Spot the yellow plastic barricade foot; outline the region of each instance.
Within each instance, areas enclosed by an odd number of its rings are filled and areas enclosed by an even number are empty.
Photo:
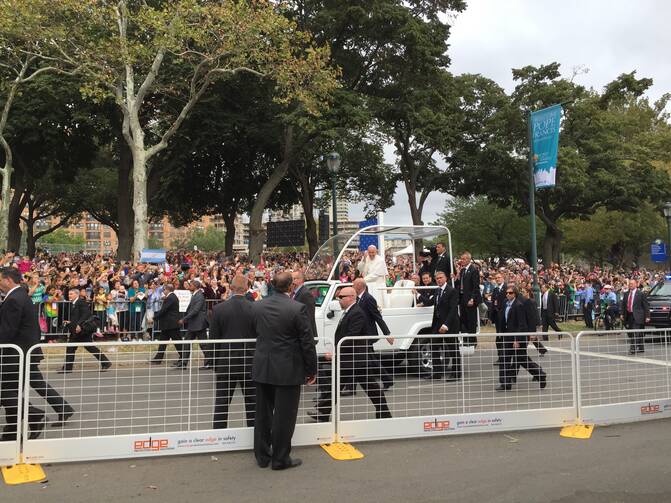
[[[591,436],[594,429],[594,424],[577,424],[563,427],[560,433],[562,437],[570,438],[583,439],[589,439]]]
[[[337,443],[325,444],[321,444],[321,446],[330,456],[336,460],[352,460],[364,458],[364,455],[352,445],[348,443]]]
[[[46,479],[46,475],[42,468],[39,464],[19,464],[11,466],[6,466],[2,467],[2,472],[5,483],[9,485],[14,485],[42,481]]]

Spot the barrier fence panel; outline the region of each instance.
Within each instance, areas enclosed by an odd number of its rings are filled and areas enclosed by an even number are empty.
[[[577,416],[574,373],[574,338],[569,333],[552,333],[549,341],[542,341],[538,347],[527,343],[530,335],[542,337],[544,334],[507,334],[497,343],[497,334],[479,334],[477,347],[474,352],[462,349],[458,335],[421,335],[405,353],[384,353],[384,346],[388,343],[384,337],[342,338],[337,347],[336,428],[339,440],[354,441],[552,427],[574,422]],[[329,397],[322,402],[321,412],[326,418],[332,403]],[[504,366],[494,364],[502,357]],[[352,387],[356,390],[355,396],[349,396]],[[377,351],[369,351],[373,342]]]
[[[63,344],[44,344],[40,346],[46,355],[39,367],[44,377],[43,382],[33,383],[34,374],[28,375],[26,383],[33,387],[31,401],[37,402],[36,388],[51,386],[73,410],[73,415],[62,425],[58,424],[58,409],[48,414],[57,424],[46,428],[40,438],[24,440],[23,454],[26,462],[51,462],[150,456],[248,449],[253,447],[254,389],[250,376],[255,340],[241,340],[209,341],[180,341],[174,346],[170,341],[159,363],[159,345],[154,342]],[[332,441],[335,435],[334,422],[315,423],[306,412],[312,408],[321,381],[315,385],[303,387],[296,430],[293,441],[294,445],[306,445]],[[71,372],[62,373],[67,350],[76,351]],[[109,359],[111,366],[104,370],[97,357]],[[25,417],[24,428],[31,428],[30,419]],[[180,358],[178,351],[185,366],[174,367]],[[321,374],[320,379],[331,379],[330,375]]]
[[[24,355],[21,349],[17,346],[9,344],[0,344],[0,401],[4,414],[0,415],[0,466],[13,465],[20,462],[21,418],[23,409],[20,405],[24,392],[22,370],[24,359]]]
[[[627,422],[671,416],[671,363],[669,351],[671,330],[663,329],[648,329],[644,330],[586,331],[578,333],[576,340],[577,377],[579,394],[579,417],[585,423],[606,423]]]

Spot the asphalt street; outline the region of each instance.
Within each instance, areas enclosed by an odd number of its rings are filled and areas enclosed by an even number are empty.
[[[534,431],[441,437],[427,439],[361,443],[356,446],[365,454],[365,459],[354,461],[334,461],[318,446],[294,449],[294,456],[302,458],[304,465],[288,471],[278,472],[256,467],[251,452],[245,452],[64,464],[44,466],[49,482],[0,487],[2,502],[64,502],[73,503],[142,501],[167,503],[192,501],[243,502],[286,502],[307,501],[320,503],[349,501],[499,503],[642,503],[671,501],[671,470],[668,454],[671,450],[671,438],[667,419],[607,427],[597,427],[589,441],[561,438],[558,429]]]

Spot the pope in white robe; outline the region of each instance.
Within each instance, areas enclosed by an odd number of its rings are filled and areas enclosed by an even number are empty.
[[[359,263],[357,267],[363,278],[368,286],[368,291],[376,300],[379,306],[384,306],[384,290],[379,290],[386,287],[387,268],[384,258],[378,254],[376,246],[370,245],[367,250],[367,252]]]

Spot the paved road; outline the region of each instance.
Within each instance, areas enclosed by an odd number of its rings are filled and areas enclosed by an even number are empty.
[[[596,429],[590,441],[560,438],[558,430],[533,431],[505,434],[487,434],[358,444],[366,459],[346,462],[332,460],[318,447],[296,448],[294,454],[304,460],[304,466],[283,473],[256,468],[250,452],[222,453],[215,456],[199,455],[89,463],[60,464],[45,467],[49,483],[0,487],[3,503],[48,502],[91,503],[138,501],[169,503],[191,501],[272,502],[357,502],[380,501],[390,502],[531,503],[642,503],[671,501],[671,471],[668,454],[671,450],[668,419]]]

